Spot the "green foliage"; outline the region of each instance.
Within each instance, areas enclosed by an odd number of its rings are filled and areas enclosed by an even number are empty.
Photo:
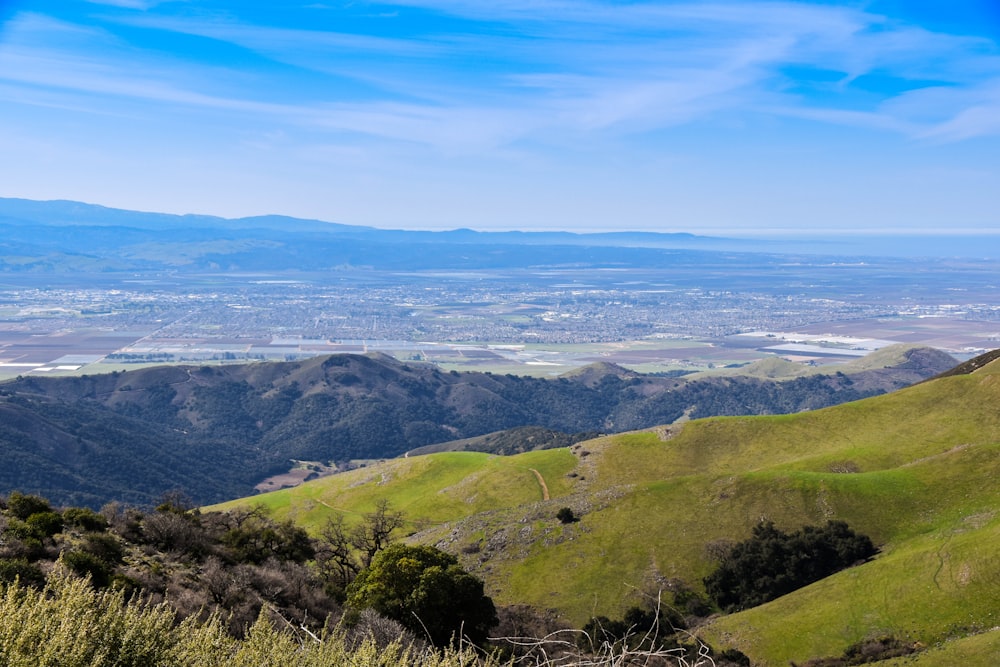
[[[301,528],[288,521],[278,523],[255,516],[230,529],[221,538],[222,543],[228,547],[233,557],[239,562],[260,564],[269,558],[276,557],[282,560],[302,563],[314,557],[315,550],[307,533]]]
[[[119,592],[93,592],[83,580],[56,572],[43,591],[38,591],[10,585],[0,598],[0,651],[4,664],[13,667],[85,667],[111,665],[118,667],[146,667],[150,665],[166,665],[170,663],[174,615],[165,605],[147,608],[139,605],[127,605]]]
[[[108,527],[108,523],[107,519],[89,508],[72,507],[63,511],[63,520],[65,525],[87,531],[103,531]]]
[[[27,520],[32,514],[52,512],[52,508],[47,500],[37,495],[23,494],[17,491],[12,491],[7,500],[7,509],[10,515],[22,520]]]
[[[556,517],[561,523],[566,524],[572,523],[578,521],[578,519],[574,514],[571,508],[567,507],[562,507],[557,511]]]
[[[35,512],[26,518],[25,523],[36,531],[43,537],[51,537],[62,530],[64,523],[61,515],[52,511]]]
[[[601,645],[623,644],[629,648],[661,649],[674,647],[679,645],[677,633],[685,628],[685,623],[678,613],[665,608],[651,609],[634,606],[626,611],[622,619],[612,620],[605,616],[597,616],[592,618],[585,624],[577,641],[579,647],[596,652]]]
[[[444,646],[464,638],[478,644],[484,643],[490,628],[498,622],[493,601],[484,593],[482,581],[464,571],[457,563],[456,558],[433,547],[393,544],[378,553],[369,567],[362,571],[348,589],[347,604],[355,609],[372,608],[384,616],[394,619],[419,636],[426,635],[435,645]]]
[[[100,588],[108,586],[111,578],[111,567],[106,561],[90,553],[81,551],[68,551],[63,553],[61,559],[64,565],[76,574],[82,577],[89,577],[94,586]]]
[[[38,527],[16,518],[12,518],[8,520],[4,533],[9,537],[23,542],[31,540],[39,543],[45,536]]]
[[[326,593],[317,571],[303,564],[314,556],[314,544],[304,530],[288,522],[275,522],[256,512],[206,513],[188,509],[184,500],[171,495],[152,513],[114,505],[104,508],[106,517],[74,507],[64,511],[73,529],[54,534],[64,519],[52,511],[32,513],[25,521],[12,516],[9,509],[0,511],[0,583],[20,580],[26,585],[40,586],[45,582],[42,573],[56,567],[91,581],[96,588],[113,588],[130,594],[164,596],[180,618],[218,612],[235,636],[244,634],[264,607],[304,620],[317,632],[331,615],[340,611],[336,601]],[[81,533],[80,525],[105,528]],[[32,502],[31,510],[48,505],[37,500]]]
[[[45,582],[45,578],[40,568],[35,564],[30,562],[24,558],[5,559],[0,559],[0,589],[5,584],[11,584],[16,581],[20,581],[21,585],[26,586],[41,587]]]
[[[284,621],[260,614],[243,640],[230,636],[218,614],[200,621],[195,615],[179,623],[176,614],[166,603],[152,604],[129,598],[121,591],[95,590],[83,581],[57,568],[42,591],[15,584],[0,588],[0,663],[7,667],[342,667],[457,667],[479,663],[483,667],[499,667],[494,659],[482,659],[470,650],[426,651],[395,641],[381,645],[370,639],[352,637],[336,627],[315,636],[297,636],[274,625],[288,626]]]
[[[762,522],[755,527],[751,538],[735,545],[723,557],[717,569],[704,579],[706,591],[716,604],[728,613],[759,605],[826,577],[840,570],[870,558],[877,552],[868,536],[857,534],[841,521],[830,521],[822,528],[807,526],[792,533],[785,533],[776,528],[772,522]]]
[[[124,559],[125,549],[120,539],[110,534],[102,532],[92,532],[84,535],[80,544],[81,551],[92,555],[111,566],[122,563]]]

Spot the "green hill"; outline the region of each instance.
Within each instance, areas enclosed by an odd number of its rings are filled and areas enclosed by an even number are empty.
[[[460,556],[465,566],[483,577],[496,600],[556,610],[577,627],[593,614],[619,615],[643,593],[685,582],[696,588],[713,567],[712,548],[748,537],[754,525],[766,518],[785,530],[838,518],[873,538],[882,551],[877,558],[757,608],[715,619],[699,630],[717,646],[736,646],[761,665],[782,665],[815,657],[840,655],[847,647],[870,636],[890,634],[943,652],[980,646],[988,653],[998,647],[996,627],[1000,589],[1000,421],[1000,362],[991,362],[970,373],[938,379],[890,394],[807,413],[780,416],[711,418],[653,430],[605,437],[568,448],[538,451],[506,458],[468,452],[400,459],[232,504],[262,504],[315,530],[335,512],[364,513],[383,497],[408,515],[413,541],[435,544]],[[554,516],[566,505],[582,520],[562,525]],[[538,475],[545,483],[550,500],[544,501]]]

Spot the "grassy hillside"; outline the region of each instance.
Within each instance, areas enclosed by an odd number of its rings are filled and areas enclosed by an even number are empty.
[[[594,614],[618,615],[641,595],[679,579],[697,588],[712,568],[711,545],[746,538],[755,524],[766,517],[785,530],[838,518],[872,537],[883,552],[874,560],[755,609],[717,619],[702,631],[716,644],[736,646],[762,665],[785,665],[813,657],[840,655],[846,647],[871,635],[887,634],[956,652],[968,646],[997,647],[995,635],[973,636],[998,625],[996,600],[1000,598],[1000,439],[1000,361],[968,374],[938,379],[891,394],[813,412],[786,416],[713,418],[646,432],[610,436],[564,448],[504,458],[472,453],[453,453],[397,460],[241,502],[261,503],[314,529],[334,511],[365,512],[381,497],[408,514],[414,531],[411,540],[439,545],[461,556],[464,565],[484,577],[497,601],[557,609],[569,623],[578,625]],[[582,520],[562,525],[554,516],[565,505]],[[535,469],[547,483],[550,500],[542,501]]]

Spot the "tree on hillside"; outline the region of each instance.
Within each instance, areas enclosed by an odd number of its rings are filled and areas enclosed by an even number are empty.
[[[750,539],[736,544],[723,556],[717,569],[704,579],[707,594],[725,611],[733,612],[762,604],[872,557],[877,551],[869,537],[855,533],[844,521],[829,521],[825,527],[807,526],[792,533],[786,533],[776,528],[772,522],[768,521],[756,525]]]
[[[433,547],[393,544],[378,553],[367,568],[362,571],[348,588],[347,605],[355,609],[372,608],[380,614],[395,620],[419,636],[427,636],[436,646],[445,646],[458,639],[464,638],[481,645],[486,641],[489,631],[498,621],[493,600],[484,593],[483,582],[461,568],[455,557]]]
[[[351,583],[361,570],[369,566],[376,555],[391,544],[395,533],[403,526],[405,520],[403,513],[392,510],[387,500],[382,499],[376,503],[376,507],[373,512],[366,514],[363,521],[351,529],[346,526],[343,515],[339,515],[334,519],[330,519],[321,531],[322,538],[316,553],[316,559],[330,586],[333,590],[342,592]]]

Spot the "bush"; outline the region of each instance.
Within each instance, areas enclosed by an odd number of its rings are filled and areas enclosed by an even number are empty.
[[[625,613],[621,620],[612,620],[604,616],[593,617],[583,628],[577,643],[581,649],[596,650],[603,644],[613,645],[623,642],[630,648],[660,649],[677,645],[675,634],[686,627],[684,621],[677,612],[666,607],[655,610],[631,607]]]
[[[94,556],[106,563],[110,565],[116,565],[122,563],[125,555],[125,549],[121,542],[111,534],[95,532],[86,534],[83,538],[80,548],[81,550]]]
[[[25,523],[35,529],[38,533],[44,537],[51,537],[60,532],[63,528],[63,519],[58,513],[51,511],[32,513],[25,521]]]
[[[32,540],[40,542],[45,536],[37,527],[30,524],[25,521],[17,519],[10,519],[7,523],[4,533],[5,537],[23,541],[28,540]]]
[[[556,517],[561,523],[566,524],[572,523],[578,521],[571,508],[567,507],[562,507],[564,508],[559,509],[556,515]]]
[[[759,605],[800,588],[873,556],[877,551],[869,537],[855,533],[843,521],[829,521],[825,527],[807,526],[793,533],[785,533],[775,528],[772,522],[764,522],[755,527],[751,539],[735,544],[723,557],[717,569],[704,579],[706,591],[716,604],[725,611],[732,612]]]
[[[910,655],[919,651],[921,646],[917,643],[905,642],[895,637],[887,635],[865,639],[849,646],[841,657],[835,657],[815,658],[799,665],[793,662],[791,667],[848,667],[883,661],[898,657]]]
[[[276,523],[264,517],[251,517],[222,535],[221,542],[228,547],[230,555],[238,562],[260,564],[272,557],[299,563],[304,563],[315,556],[315,550],[308,535],[303,529],[296,526],[290,521]]]
[[[484,644],[490,628],[498,622],[493,600],[485,595],[482,581],[461,569],[455,557],[433,547],[394,544],[377,553],[369,567],[362,571],[347,589],[347,604],[357,610],[371,608],[386,617],[396,620],[418,636],[427,636],[436,646],[446,646],[463,637],[477,644]]]
[[[108,563],[93,554],[81,551],[66,551],[61,558],[63,564],[73,572],[80,576],[90,576],[92,585],[98,588],[107,587],[110,582],[112,569]]]
[[[25,520],[33,514],[51,512],[52,509],[48,501],[41,497],[34,495],[23,494],[14,490],[7,499],[7,507],[10,514],[15,517],[21,520]]]
[[[380,645],[373,638],[347,642],[344,633],[337,629],[314,637],[300,637],[275,627],[288,625],[261,613],[243,641],[227,635],[222,619],[216,615],[202,621],[193,616],[178,624],[176,616],[166,603],[150,604],[128,599],[121,591],[96,591],[58,568],[43,592],[13,585],[0,599],[0,662],[5,665],[58,665],[62,667],[91,667],[99,664],[120,667],[227,667],[266,666],[327,667],[331,665],[351,665],[355,667],[456,667],[479,664],[483,667],[500,667],[497,659],[479,657],[470,650],[441,652],[425,651],[396,642]]]
[[[12,584],[18,579],[23,586],[42,587],[45,582],[45,578],[40,568],[36,565],[23,558],[18,558],[14,559],[0,559],[0,584]]]
[[[67,508],[63,513],[63,522],[68,526],[77,528],[84,531],[94,532],[106,530],[109,524],[106,518],[88,508],[74,508]]]

